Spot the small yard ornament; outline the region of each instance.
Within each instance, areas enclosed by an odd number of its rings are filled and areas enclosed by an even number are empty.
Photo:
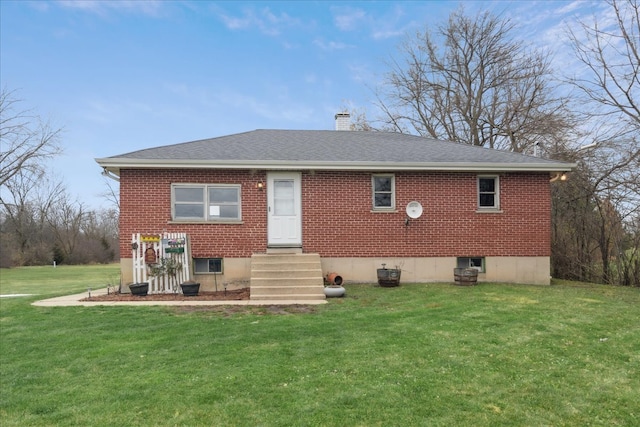
[[[342,277],[336,273],[329,273],[326,277],[326,285],[324,289],[325,296],[328,298],[331,297],[341,297],[345,295],[346,290],[342,285],[343,281]]]
[[[397,266],[393,269],[387,269],[384,262],[381,269],[377,269],[377,274],[378,282],[379,286],[386,287],[392,287],[399,286],[400,282],[401,273],[401,269]]]

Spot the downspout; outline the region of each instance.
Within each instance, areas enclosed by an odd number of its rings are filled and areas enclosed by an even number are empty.
[[[120,181],[120,177],[114,174],[105,167],[103,167],[103,171],[101,174],[106,177],[118,182]]]

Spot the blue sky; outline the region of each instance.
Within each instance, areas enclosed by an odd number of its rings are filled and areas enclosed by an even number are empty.
[[[259,129],[334,129],[334,114],[346,106],[375,115],[373,90],[388,69],[385,61],[398,54],[398,47],[407,35],[443,24],[460,3],[453,1],[340,2],[308,1],[269,2],[141,1],[0,1],[0,77],[3,88],[17,90],[25,108],[32,108],[55,125],[64,128],[61,141],[65,151],[52,166],[56,175],[64,181],[71,196],[92,208],[109,205],[100,195],[106,188],[95,157],[107,157],[139,149]],[[463,1],[467,13],[488,9],[511,19],[519,26],[518,37],[553,52],[556,67],[569,68],[571,61],[563,36],[564,27],[600,14],[605,4],[595,1],[525,1]]]

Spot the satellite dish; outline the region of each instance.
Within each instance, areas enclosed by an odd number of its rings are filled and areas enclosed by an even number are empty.
[[[409,218],[414,219],[415,219],[419,218],[422,214],[423,210],[422,206],[419,202],[415,201],[412,201],[407,204],[406,208],[406,212]]]

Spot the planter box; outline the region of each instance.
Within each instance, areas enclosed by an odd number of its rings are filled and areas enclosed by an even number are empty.
[[[385,268],[381,269],[377,269],[378,284],[383,287],[392,287],[399,286],[400,283],[401,271],[400,269],[388,269]]]
[[[454,268],[454,279],[456,285],[465,286],[473,286],[477,284],[478,270],[473,268]]]
[[[184,296],[197,296],[199,292],[200,283],[183,283],[179,286],[181,286],[182,292]]]

